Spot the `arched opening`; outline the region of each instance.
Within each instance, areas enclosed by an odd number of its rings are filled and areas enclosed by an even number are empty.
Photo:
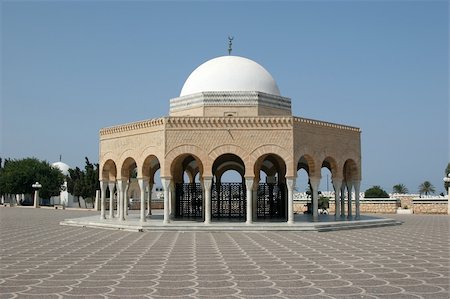
[[[294,212],[308,214],[312,214],[312,190],[310,180],[311,175],[314,171],[315,167],[314,161],[311,156],[307,155],[303,155],[299,160],[297,164],[297,171],[296,190],[299,192],[297,196],[297,200],[299,200],[299,204],[294,208]]]
[[[256,219],[268,219],[286,221],[287,219],[287,189],[285,176],[286,174],[286,165],[283,159],[277,155],[273,154],[267,154],[258,159],[255,164],[255,175],[259,180],[256,195]]]
[[[137,166],[136,162],[133,158],[129,157],[123,162],[121,169],[121,176],[122,180],[126,182],[124,186],[125,187],[124,194],[124,205],[125,213],[127,213],[128,209],[133,207],[131,206],[135,201],[134,197],[140,193],[140,189],[137,180]]]
[[[245,165],[241,158],[233,154],[223,154],[214,161],[212,169],[213,177],[211,200],[211,211],[212,219],[224,219],[241,221],[245,221],[246,217],[246,192],[244,179],[245,169]]]
[[[335,202],[333,201],[334,195],[333,189],[333,185],[332,181],[335,175],[336,175],[337,167],[335,160],[330,157],[328,157],[323,160],[321,167],[321,177],[322,179],[319,188],[319,200],[318,205],[319,213],[324,214],[329,214],[330,210],[330,206],[335,207]]]
[[[153,199],[159,199],[154,192],[154,190],[159,190],[160,182],[160,163],[157,157],[153,155],[149,155],[144,161],[142,168],[142,178],[144,181],[144,197],[145,195],[144,202],[146,211],[146,215],[148,216],[152,215],[152,203],[154,203]]]
[[[103,165],[101,175],[101,180],[108,182],[107,187],[105,194],[106,201],[105,199],[105,207],[109,210],[110,218],[114,217],[113,216],[113,212],[117,204],[115,199],[116,189],[115,184],[117,176],[117,168],[115,162],[109,158]]]
[[[201,182],[203,168],[200,160],[196,156],[189,154],[185,154],[176,158],[172,164],[171,171],[174,187],[174,191],[175,193],[171,201],[171,213],[174,218],[179,219],[183,219],[202,220],[204,216],[203,209],[203,192]]]

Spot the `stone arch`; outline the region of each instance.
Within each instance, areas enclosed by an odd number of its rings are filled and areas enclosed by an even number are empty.
[[[134,158],[130,157],[128,157],[122,162],[120,170],[120,178],[123,179],[130,179],[132,174],[131,173],[137,166],[137,164]]]
[[[265,155],[272,154],[282,158],[286,166],[286,176],[295,176],[295,172],[293,166],[294,165],[292,153],[284,148],[279,146],[275,144],[266,144],[255,149],[251,154],[251,161],[252,169],[254,169],[254,166],[259,158]]]
[[[279,174],[280,178],[284,181],[286,174],[287,167],[284,159],[276,154],[264,154],[258,158],[255,162],[254,167],[254,173],[256,178],[259,178],[259,172],[262,170],[269,176],[276,174]]]
[[[195,145],[181,145],[170,150],[165,156],[164,166],[161,169],[161,177],[171,177],[172,173],[172,169],[175,164],[176,160],[183,156],[187,157],[185,156],[192,155],[199,164],[199,170],[202,175],[212,176],[210,169],[211,169],[210,164],[211,166],[210,160],[206,152],[201,148]]]
[[[212,168],[212,173],[219,182],[221,177],[226,171],[231,170],[235,170],[240,174],[243,179],[246,172],[246,167],[245,163],[241,157],[235,154],[231,153],[224,153],[216,158],[213,163]]]
[[[297,164],[297,171],[301,169],[303,169],[307,172],[309,177],[313,177],[319,175],[320,177],[320,171],[318,171],[317,163],[312,156],[308,154],[305,154],[300,157],[299,158]]]
[[[246,170],[247,169],[251,166],[249,163],[250,159],[250,155],[248,151],[239,146],[231,144],[224,144],[212,149],[209,153],[209,157],[212,162],[212,164],[221,156],[227,154],[231,154],[239,157],[243,162]],[[213,171],[211,167],[211,173],[214,174],[214,169]],[[246,175],[244,172],[244,176]]]
[[[100,180],[107,181],[115,181],[117,176],[117,168],[115,162],[111,159],[109,159],[105,161],[101,167],[101,175]]]
[[[149,155],[147,156],[146,156],[143,162],[141,167],[138,167],[138,176],[147,179],[149,179],[149,181],[152,185],[154,182],[154,176],[156,172],[160,169],[160,162],[157,156],[153,155]]]
[[[360,180],[360,171],[357,163],[352,159],[347,159],[344,164],[343,169],[343,177],[345,181],[349,182],[355,180]]]
[[[180,183],[184,181],[183,176],[185,171],[188,171],[188,176],[190,180],[194,178],[193,173],[200,172],[200,178],[202,178],[203,172],[204,167],[200,158],[190,153],[183,153],[173,159],[171,164],[169,173],[174,183]]]
[[[333,157],[329,156],[328,156],[324,158],[321,165],[321,168],[325,167],[326,168],[331,172],[332,177],[339,178],[343,177],[342,176],[340,171],[339,170],[339,166],[337,162]]]

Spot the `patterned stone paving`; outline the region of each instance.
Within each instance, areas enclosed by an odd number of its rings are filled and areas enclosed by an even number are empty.
[[[59,210],[19,208],[0,208],[0,298],[229,298],[450,298],[450,217],[443,215],[387,215],[403,221],[404,225],[386,227],[321,233],[309,232],[149,232],[142,233],[82,228],[57,225],[63,219],[90,215],[95,212]]]

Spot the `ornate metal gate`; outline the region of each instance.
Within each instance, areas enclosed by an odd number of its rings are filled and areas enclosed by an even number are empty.
[[[246,194],[245,185],[241,183],[223,183],[219,184],[213,184],[212,191],[212,199],[211,205],[213,218],[223,219],[224,218],[240,220],[245,220],[246,216]]]
[[[267,219],[282,219],[286,218],[286,199],[285,195],[286,193],[286,189],[284,184],[274,184],[260,183],[258,187],[257,210],[257,217]]]
[[[176,205],[175,214],[176,218],[203,218],[203,195],[202,188],[200,183],[180,183],[176,185]]]

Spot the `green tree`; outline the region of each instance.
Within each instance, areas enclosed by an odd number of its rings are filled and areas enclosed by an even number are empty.
[[[445,177],[448,177],[450,172],[450,164],[449,162],[445,170]],[[444,182],[444,187],[447,192],[448,192],[448,189],[450,185],[450,182]]]
[[[431,194],[435,192],[435,187],[428,181],[426,181],[419,185],[419,193],[422,194],[428,195],[430,192]]]
[[[404,194],[408,193],[409,191],[407,187],[403,184],[397,184],[393,186],[393,193]]]
[[[99,180],[99,173],[98,164],[94,164],[90,162],[86,156],[84,171],[77,167],[74,169],[69,169],[69,175],[67,179],[68,187],[68,192],[74,196],[78,198],[79,208],[81,205],[79,198],[82,197],[85,201],[85,205],[87,201],[92,204],[96,194],[96,190],[100,189]]]
[[[0,189],[3,194],[31,194],[35,191],[32,186],[37,180],[41,184],[40,195],[41,198],[49,198],[53,196],[59,195],[61,186],[64,181],[64,177],[60,170],[51,166],[48,162],[39,160],[35,158],[24,158],[26,159],[12,160],[6,159],[1,171],[0,182]]]
[[[78,201],[79,207],[81,207],[79,198],[82,196],[82,191],[83,185],[82,183],[84,174],[83,173],[80,168],[76,167],[75,169],[69,169],[69,175],[67,178],[67,188],[69,193],[76,197],[77,197]]]
[[[365,198],[389,198],[389,194],[379,186],[373,186],[365,191]]]

